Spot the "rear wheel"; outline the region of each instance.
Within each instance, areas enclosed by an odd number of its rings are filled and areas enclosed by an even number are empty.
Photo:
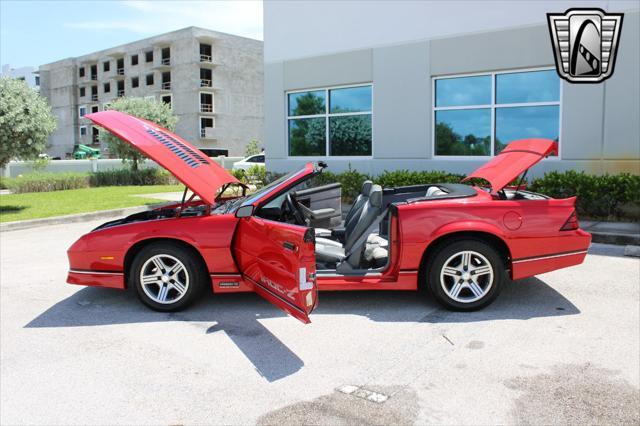
[[[443,305],[450,310],[467,311],[476,310],[484,307],[491,303],[499,295],[505,276],[505,267],[500,255],[494,247],[480,240],[465,239],[457,241],[440,247],[432,256],[428,265],[427,274],[427,285],[431,294]]]
[[[139,299],[146,305],[155,310],[165,312],[178,311],[193,303],[203,288],[206,276],[206,270],[190,250],[177,244],[167,243],[154,243],[145,247],[136,255],[129,272],[129,285],[135,288]]]

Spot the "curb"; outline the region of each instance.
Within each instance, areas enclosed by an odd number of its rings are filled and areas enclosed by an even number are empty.
[[[140,206],[133,207],[84,213],[46,218],[18,221],[0,223],[0,232],[4,232],[27,229],[44,226],[90,221],[95,219],[110,218],[116,216],[124,216],[148,210],[151,206]]]
[[[621,234],[600,232],[596,232],[587,230],[587,232],[590,232],[592,236],[592,242],[599,243],[621,245],[632,245],[636,246],[640,245],[640,234]]]

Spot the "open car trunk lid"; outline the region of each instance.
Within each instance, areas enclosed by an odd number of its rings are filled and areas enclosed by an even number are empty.
[[[84,116],[96,124],[111,132],[143,153],[169,171],[179,180],[188,187],[204,201],[210,204],[214,204],[216,195],[222,186],[229,183],[240,183],[236,178],[188,142],[176,135],[152,122],[117,111],[111,110],[91,114]]]
[[[548,139],[526,139],[512,142],[490,161],[473,172],[461,181],[464,182],[472,178],[481,178],[489,182],[493,193],[501,190],[521,174],[544,158],[552,153],[557,152],[557,143]]]

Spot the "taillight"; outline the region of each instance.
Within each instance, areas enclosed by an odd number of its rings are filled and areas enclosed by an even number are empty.
[[[569,217],[565,223],[560,229],[562,231],[575,230],[579,228],[579,224],[577,215],[575,210],[574,210]]]

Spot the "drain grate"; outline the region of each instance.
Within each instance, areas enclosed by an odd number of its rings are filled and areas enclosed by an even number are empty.
[[[369,390],[362,387],[357,386],[353,385],[344,385],[336,389],[340,392],[346,394],[355,396],[359,398],[363,399],[377,403],[383,403],[389,399],[387,395]]]

